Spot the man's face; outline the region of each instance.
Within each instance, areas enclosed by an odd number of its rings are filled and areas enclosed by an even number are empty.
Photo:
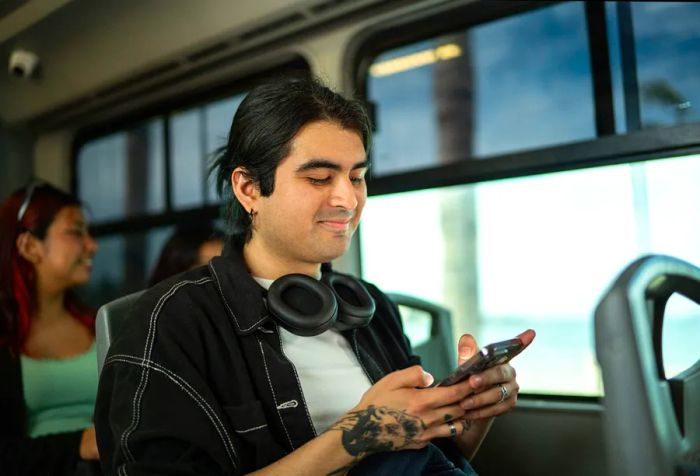
[[[357,226],[366,200],[365,174],[367,169],[366,153],[360,136],[354,131],[345,129],[333,122],[320,121],[310,123],[301,129],[292,141],[290,154],[281,161],[275,172],[274,192],[268,197],[259,197],[254,208],[256,213],[253,223],[253,233],[250,246],[265,253],[266,257],[279,265],[286,272],[306,272],[319,264],[336,258],[344,253]]]

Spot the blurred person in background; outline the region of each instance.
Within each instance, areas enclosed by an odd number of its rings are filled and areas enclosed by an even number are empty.
[[[10,195],[0,206],[0,383],[0,475],[66,475],[99,473],[98,454],[93,423],[94,406],[97,386],[97,373],[94,332],[95,314],[80,302],[72,288],[86,283],[90,277],[93,257],[97,250],[97,244],[90,235],[81,202],[76,198],[48,184],[34,182]]]
[[[158,259],[149,282],[149,288],[166,278],[208,263],[211,258],[221,255],[224,243],[224,236],[222,232],[216,229],[209,223],[204,226],[198,227],[188,226],[178,227],[165,244]]]

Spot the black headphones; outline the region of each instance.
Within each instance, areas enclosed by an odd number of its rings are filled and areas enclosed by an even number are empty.
[[[303,274],[290,274],[277,279],[271,285],[267,293],[267,310],[285,329],[299,336],[312,336],[317,335],[331,328],[341,331],[363,327],[369,324],[375,312],[375,302],[367,290],[360,281],[350,276],[334,272],[324,266],[327,271],[323,273],[320,281]]]

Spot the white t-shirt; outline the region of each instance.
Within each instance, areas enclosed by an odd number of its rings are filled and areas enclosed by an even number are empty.
[[[312,337],[298,336],[279,326],[283,352],[294,366],[297,372],[306,404],[317,434],[321,433],[333,424],[339,417],[357,404],[364,393],[371,385],[348,341],[338,331],[331,329]],[[272,284],[272,280],[253,277],[257,282],[266,289]]]

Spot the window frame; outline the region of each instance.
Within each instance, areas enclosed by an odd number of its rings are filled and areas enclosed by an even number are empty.
[[[606,15],[605,3],[583,2],[586,15],[586,26],[591,64],[591,76],[597,137],[587,140],[512,152],[475,159],[467,157],[452,163],[374,177],[370,174],[367,179],[369,196],[483,182],[493,180],[657,159],[700,152],[700,123],[681,124],[669,127],[637,130],[628,126],[628,132],[616,134]],[[355,91],[374,110],[367,93],[367,80],[371,64],[378,55],[388,50],[445,34],[461,31],[487,23],[563,3],[551,1],[532,1],[514,2],[481,0],[458,6],[450,5],[378,23],[361,31],[352,39],[345,58],[346,72],[345,79],[349,90]],[[629,105],[630,89],[635,87],[635,77],[629,79],[623,92],[626,108],[639,109],[639,99]],[[630,35],[630,25],[624,24],[625,18],[617,19]]]

